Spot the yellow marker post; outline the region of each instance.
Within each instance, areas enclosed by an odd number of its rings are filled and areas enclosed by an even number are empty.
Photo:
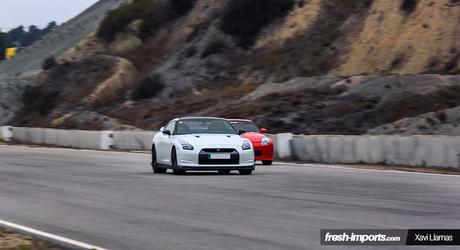
[[[15,56],[17,52],[17,48],[15,47],[13,48],[7,48],[6,51],[5,58],[8,59],[9,59]]]

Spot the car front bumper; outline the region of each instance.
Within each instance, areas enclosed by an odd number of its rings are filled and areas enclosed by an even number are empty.
[[[178,149],[177,159],[178,165],[181,169],[188,170],[253,170],[255,164],[254,151],[253,149],[247,150],[242,150],[240,146],[218,145],[208,145],[204,146],[195,146],[194,150],[183,150],[182,148]],[[222,153],[220,152],[206,152],[212,149],[226,150],[228,151],[232,150],[232,152],[222,152],[231,155],[231,159],[216,160],[212,160],[209,155],[216,153]]]
[[[255,166],[254,165],[250,166],[239,166],[241,165],[231,166],[227,165],[223,166],[219,166],[213,165],[209,166],[203,165],[199,165],[201,166],[182,166],[179,168],[183,170],[202,171],[209,171],[228,170],[255,170]]]
[[[273,159],[273,155],[274,147],[272,143],[267,145],[263,145],[260,143],[253,143],[254,150],[255,154],[255,160],[260,161],[272,161]]]

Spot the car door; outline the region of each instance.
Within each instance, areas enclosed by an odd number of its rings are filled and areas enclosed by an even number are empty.
[[[171,163],[171,148],[173,143],[172,140],[173,135],[169,135],[162,133],[159,138],[158,145],[158,149],[157,149],[159,156],[158,155],[158,160],[160,163],[170,165]],[[165,130],[169,130],[172,133],[174,133],[175,123],[175,121],[171,121],[165,128]]]

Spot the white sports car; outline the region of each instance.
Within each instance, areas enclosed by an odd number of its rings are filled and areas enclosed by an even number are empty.
[[[162,127],[160,131],[154,136],[152,146],[152,161],[151,163],[154,173],[165,173],[168,169],[172,169],[174,174],[183,174],[188,170],[215,170],[222,174],[226,174],[233,170],[238,170],[241,175],[250,175],[255,168],[254,149],[249,139],[241,138],[228,121],[222,118],[196,117],[189,118],[181,118],[170,121],[166,127]]]

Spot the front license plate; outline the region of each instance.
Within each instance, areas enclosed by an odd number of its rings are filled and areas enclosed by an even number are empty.
[[[231,155],[229,154],[210,154],[210,159],[231,159]]]

